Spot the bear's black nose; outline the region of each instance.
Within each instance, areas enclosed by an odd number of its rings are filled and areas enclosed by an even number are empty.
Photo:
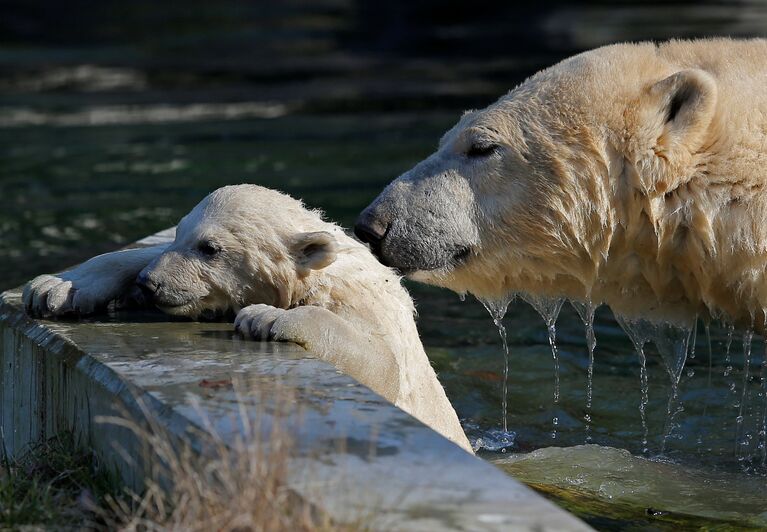
[[[142,271],[138,276],[135,282],[140,289],[144,296],[150,301],[156,293],[159,288],[159,284],[148,276],[147,273]]]
[[[384,224],[378,221],[371,216],[363,212],[358,219],[354,227],[354,234],[364,243],[369,244],[373,253],[380,257],[381,244],[388,230],[388,224]]]

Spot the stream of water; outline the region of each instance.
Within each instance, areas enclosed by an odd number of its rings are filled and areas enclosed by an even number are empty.
[[[502,342],[504,362],[501,397],[501,431],[490,429],[484,436],[477,439],[474,443],[475,450],[499,451],[504,452],[513,445],[515,436],[514,432],[509,432],[507,420],[508,416],[508,397],[509,363],[510,352],[507,337],[507,333],[503,321],[509,305],[514,298],[514,294],[506,298],[497,300],[490,300],[478,299],[490,315],[497,329]]]
[[[536,310],[543,319],[546,326],[548,337],[548,342],[550,347],[554,365],[554,382],[553,401],[555,405],[559,403],[560,395],[560,379],[559,358],[556,340],[556,322],[565,299],[560,298],[552,299],[537,297],[526,293],[522,298],[526,301]],[[555,414],[552,418],[552,423],[551,438],[556,440],[559,417]]]
[[[596,310],[596,306],[589,300],[585,303],[571,301],[571,302],[584,324],[585,336],[589,359],[587,373],[587,387],[584,417],[585,427],[585,443],[591,443],[591,412],[593,396],[593,385],[594,357],[596,346],[596,338],[594,330],[594,317]]]

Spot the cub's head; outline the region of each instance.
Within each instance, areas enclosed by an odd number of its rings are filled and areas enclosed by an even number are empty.
[[[170,314],[197,318],[212,319],[235,312],[247,305],[261,303],[287,308],[302,297],[304,281],[312,270],[322,269],[333,263],[336,257],[336,240],[330,232],[318,229],[334,227],[322,221],[319,214],[305,209],[300,202],[284,194],[254,185],[238,185],[218,189],[201,201],[178,225],[175,240],[166,251],[140,273],[136,281],[156,307]]]
[[[631,241],[614,259],[656,260],[659,241],[641,241],[644,236],[661,234],[656,225],[681,214],[673,192],[693,176],[694,155],[705,142],[715,107],[717,89],[711,77],[701,70],[677,70],[658,59],[654,45],[612,47],[577,56],[538,74],[486,109],[467,113],[442,137],[436,152],[392,182],[361,214],[354,229],[358,237],[369,244],[381,261],[414,279],[490,299],[521,290],[538,295],[587,297],[603,273],[608,256],[613,260],[615,238],[619,231],[638,235],[636,250]]]

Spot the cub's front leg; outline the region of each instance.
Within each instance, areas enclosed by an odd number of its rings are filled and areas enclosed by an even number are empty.
[[[155,246],[117,251],[97,256],[70,270],[58,274],[38,276],[27,284],[23,293],[23,302],[27,313],[35,317],[91,314],[105,307],[112,301],[125,294],[140,272],[166,249],[167,244]]]
[[[392,402],[396,401],[400,389],[399,367],[393,354],[370,334],[365,334],[344,319],[324,308],[311,306],[303,306],[287,310],[263,304],[249,306],[241,310],[235,319],[235,329],[245,337],[264,340],[289,341],[300,345]]]

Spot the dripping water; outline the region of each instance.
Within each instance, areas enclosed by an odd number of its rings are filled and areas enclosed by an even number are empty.
[[[677,414],[684,411],[684,407],[679,396],[679,384],[683,368],[686,361],[689,342],[692,336],[692,343],[690,351],[690,358],[694,358],[697,327],[697,318],[691,333],[688,329],[686,338],[677,343],[675,350],[674,348],[676,366],[670,372],[672,387],[667,406],[666,420],[664,429],[664,433],[661,445],[661,453],[664,453],[668,439],[670,438],[675,427],[674,420]]]
[[[736,419],[735,457],[741,459],[740,448],[740,434],[744,419],[743,416],[744,407],[747,397],[747,391],[751,358],[751,345],[754,331],[750,328],[744,332],[743,339],[743,357],[744,361],[743,368],[743,385],[738,415]]]
[[[594,355],[596,344],[596,340],[594,330],[594,318],[596,307],[589,299],[585,304],[583,303],[571,301],[572,306],[575,308],[584,324],[586,341],[589,356],[589,360],[587,374],[587,381],[586,402],[584,418],[585,426],[585,443],[590,443],[592,439],[591,434],[591,414],[593,390]]]
[[[706,320],[704,324],[706,340],[707,343],[708,361],[707,392],[705,397],[702,418],[704,420],[708,419],[707,414],[708,407],[711,399],[712,391],[713,354],[711,336],[710,323]],[[698,438],[698,446],[702,445],[703,441],[703,434],[701,433]]]
[[[667,405],[667,412],[660,452],[665,452],[665,446],[675,427],[674,422],[675,416],[684,410],[683,405],[678,400],[679,395],[678,390],[679,384],[686,361],[689,354],[694,354],[694,339],[696,328],[697,318],[687,327],[682,327],[669,323],[656,324],[645,320],[631,320],[624,318],[616,317],[619,323],[632,341],[639,357],[641,390],[640,413],[644,435],[642,441],[644,453],[648,452],[647,443],[648,428],[646,414],[648,399],[647,364],[645,350],[645,346],[650,339],[655,345],[671,381],[671,391]],[[690,343],[691,336],[693,340],[692,350]]]
[[[705,321],[705,332],[707,344],[708,360],[708,369],[707,384],[707,388],[710,392],[712,382],[713,362],[713,354],[711,338],[710,323]]]
[[[691,335],[692,342],[689,352],[688,359],[692,360],[696,358],[696,354],[697,332],[697,326],[698,320],[696,315],[695,321],[694,319]]]
[[[641,321],[630,321],[616,315],[616,320],[630,338],[636,350],[640,364],[640,379],[641,397],[639,406],[640,416],[643,431],[642,444],[642,453],[648,453],[648,427],[646,415],[646,407],[649,401],[649,391],[646,358],[644,347],[649,339],[646,329]]]
[[[687,328],[671,324],[664,324],[654,327],[653,341],[663,361],[671,382],[671,391],[667,405],[666,417],[660,451],[665,452],[667,442],[676,427],[674,420],[677,415],[685,410],[679,396],[679,384],[687,359],[695,357],[695,347],[697,332],[697,316]]]
[[[735,328],[734,324],[728,324],[728,335],[726,345],[725,362],[730,364],[731,360],[730,355],[731,349],[734,333]]]
[[[762,387],[762,398],[764,403],[761,422],[759,449],[761,453],[761,465],[764,467],[767,463],[767,309],[763,309],[764,321],[764,327],[762,332],[764,347],[764,351],[762,361],[760,378]]]
[[[507,415],[509,361],[510,353],[508,344],[507,333],[502,321],[507,311],[509,305],[515,296],[512,295],[506,298],[497,300],[489,300],[477,298],[482,304],[491,316],[497,328],[502,342],[504,353],[503,382],[502,380],[502,431],[500,435],[494,435],[493,439],[498,440],[486,447],[492,450],[500,450],[505,453],[507,447],[512,445],[515,435],[514,433],[509,433]],[[479,441],[477,446],[483,446],[483,442]]]
[[[762,413],[761,426],[759,433],[760,439],[759,448],[761,455],[761,463],[762,467],[767,466],[767,345],[765,345],[765,352],[761,368],[762,399],[764,404]]]
[[[565,300],[561,298],[550,299],[524,294],[523,299],[531,305],[540,314],[547,326],[548,338],[551,351],[554,363],[554,375],[555,379],[553,396],[555,408],[559,401],[560,391],[560,378],[558,350],[556,344],[556,322],[560,311]],[[552,438],[556,439],[558,420],[556,414],[552,419]]]
[[[736,408],[737,403],[735,398],[737,393],[737,388],[733,378],[731,376],[733,368],[731,358],[731,349],[735,328],[734,324],[729,324],[725,349],[725,367],[723,375],[726,379],[727,386],[731,395],[731,405]]]

